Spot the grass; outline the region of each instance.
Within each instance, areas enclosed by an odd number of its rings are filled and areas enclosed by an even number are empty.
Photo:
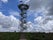
[[[26,36],[27,40],[53,40],[53,33],[24,33]],[[20,33],[16,32],[0,32],[0,40],[19,40],[20,36]]]

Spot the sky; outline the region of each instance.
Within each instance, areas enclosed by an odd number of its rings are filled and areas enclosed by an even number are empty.
[[[46,33],[53,32],[53,7],[52,3],[53,5],[53,0],[0,0],[0,32],[12,32],[17,31],[15,32],[20,32],[20,23],[21,23],[19,19],[20,17],[19,13],[20,15],[20,11],[18,7],[16,6],[20,4],[20,1],[23,1],[23,3],[29,5],[29,9],[27,11],[27,29],[22,32],[45,32]]]

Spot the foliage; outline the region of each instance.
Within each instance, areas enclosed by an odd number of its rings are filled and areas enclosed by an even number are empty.
[[[24,33],[26,37],[27,40],[53,40],[53,33]],[[0,32],[0,40],[19,40],[20,36],[21,33],[17,32]]]
[[[0,32],[0,40],[19,40],[19,33],[13,32]]]

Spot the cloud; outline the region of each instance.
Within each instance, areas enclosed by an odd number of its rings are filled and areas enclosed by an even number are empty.
[[[30,21],[31,22],[27,22],[27,30],[23,30],[26,32],[44,32],[48,33],[49,32],[53,32],[53,18],[52,20],[53,16],[53,7],[52,3],[53,5],[53,0],[31,0],[26,3],[29,4],[30,8],[28,9],[32,12],[29,12],[28,15],[29,17],[31,15],[32,17],[31,13],[32,14],[36,16],[34,20],[34,23]],[[41,15],[41,16],[38,15],[42,14]],[[32,10],[33,11],[31,11],[31,10]]]
[[[29,4],[30,8],[28,9],[33,10],[42,10],[46,12],[47,13],[43,13],[46,14],[48,16],[52,16],[53,14],[53,0],[31,0],[26,4]]]
[[[27,22],[27,26],[28,27],[27,30],[24,30],[28,32],[46,32],[47,34],[48,32],[53,32],[53,0],[31,0],[27,3],[28,4],[30,5],[30,8],[29,9],[33,11],[31,14],[29,12],[28,16],[32,14],[36,15],[37,17],[34,19],[34,23],[31,22]],[[37,16],[40,15],[41,12],[42,15],[41,16]],[[35,11],[35,12],[34,12]],[[37,15],[36,14],[37,14]]]
[[[4,3],[8,2],[8,0],[0,0]]]
[[[18,1],[23,1],[23,3],[27,3],[31,0],[20,0]]]
[[[30,9],[34,10],[35,9],[40,8],[41,4],[40,0],[31,0],[26,4],[29,4],[30,8]]]
[[[19,18],[19,15],[20,17],[19,12],[15,11],[11,10],[13,11],[9,11],[9,14],[14,16],[18,16]]]
[[[43,17],[39,16],[35,19],[33,20],[39,22],[43,19],[41,18]]]
[[[1,26],[0,31],[17,31],[15,30],[19,31],[20,30],[19,27],[19,23],[20,23],[19,19],[16,19],[13,15],[7,16],[5,16],[1,11],[0,14],[0,28]]]
[[[53,14],[53,0],[30,0],[26,3],[29,4],[30,8],[28,9],[38,11],[42,11],[43,14],[47,16],[52,16]],[[25,1],[23,0],[21,0],[23,1]],[[28,0],[25,0],[26,1]]]
[[[34,19],[34,23],[30,22],[32,21],[27,22],[27,30],[24,30],[24,32],[45,32],[46,33],[53,32],[53,19],[50,18],[52,17],[48,17],[44,18],[42,16],[38,16],[38,17]],[[38,23],[35,23],[36,22]],[[44,24],[44,22],[45,22],[45,23]]]
[[[46,15],[50,16],[53,16],[53,6],[51,4],[51,6],[48,10],[48,14]]]
[[[46,32],[53,32],[53,20],[47,20],[49,21],[44,24],[42,23],[40,24],[41,26],[45,31]],[[44,20],[44,22],[45,22],[45,21]]]
[[[52,3],[53,1],[51,0],[51,1],[48,0],[46,1],[46,0],[45,1],[43,0],[43,4],[41,4],[40,6],[39,5],[37,7],[31,6],[32,9],[31,10],[34,12],[32,14],[36,15],[37,17],[34,19],[34,23],[30,22],[27,23],[28,24],[28,29],[26,30],[27,32],[45,32],[45,33],[48,33],[48,32],[53,32],[53,6],[52,5],[53,3]],[[39,15],[42,14],[41,16],[38,16]],[[34,2],[34,5],[36,6]],[[31,15],[30,13],[29,15]],[[33,1],[33,0],[32,1]],[[47,1],[48,1],[48,2]],[[38,3],[38,2],[37,3]],[[45,2],[46,2],[46,3]],[[45,4],[44,4],[45,3]],[[32,4],[31,4],[32,5]],[[49,6],[50,5],[50,6]],[[34,8],[34,9],[33,8]]]
[[[53,32],[53,20],[51,16],[49,17],[43,18],[42,16],[38,16],[38,17],[34,19],[34,22],[39,22],[37,23],[36,24],[31,22],[32,21],[27,22],[27,29],[22,32],[43,32],[48,33],[49,32]],[[16,31],[19,32],[20,30],[20,23],[19,19],[16,19],[13,15],[7,16],[5,16],[1,11],[0,14],[0,32],[12,32]]]
[[[34,23],[30,22],[32,21],[28,22],[27,23],[27,29],[23,31],[28,32],[53,32],[53,7],[52,3],[53,5],[53,0],[29,0],[31,1],[28,0],[27,4],[29,4],[30,8],[31,13],[30,11],[29,14],[26,16],[30,16],[31,15],[32,17],[32,14],[36,15],[36,18],[34,19]],[[0,31],[10,31],[11,32],[16,30],[18,32],[20,29],[19,25],[20,27],[19,23],[20,23],[19,19],[18,19],[13,16],[19,16],[19,13],[15,11],[11,11],[8,13],[12,14],[9,16],[5,16],[1,11],[0,14]],[[41,16],[37,16],[39,15],[41,14],[39,13],[44,14]],[[27,0],[25,0],[25,1],[26,1]],[[6,2],[7,2],[7,1],[6,0]],[[5,3],[5,2],[4,1],[4,3]],[[32,10],[32,11],[31,12],[31,10]]]

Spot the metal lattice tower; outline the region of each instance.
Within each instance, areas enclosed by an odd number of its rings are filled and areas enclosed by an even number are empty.
[[[21,16],[20,20],[21,22],[20,27],[21,25],[21,31],[19,32],[22,32],[26,29],[27,25],[26,27],[27,20],[26,22],[27,14],[26,12],[29,7],[27,4],[24,4],[22,3],[18,5],[18,7],[21,11],[20,16]],[[22,2],[21,0],[20,2]]]

